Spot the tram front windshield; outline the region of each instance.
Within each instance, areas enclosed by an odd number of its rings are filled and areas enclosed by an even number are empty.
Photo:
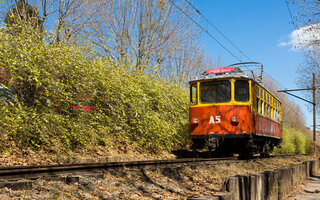
[[[235,100],[238,102],[248,102],[249,100],[249,84],[247,80],[236,80],[234,84],[235,90]]]
[[[224,80],[222,81],[201,82],[200,85],[200,99],[201,103],[218,103],[229,102],[231,99],[231,85],[230,81],[226,80]]]

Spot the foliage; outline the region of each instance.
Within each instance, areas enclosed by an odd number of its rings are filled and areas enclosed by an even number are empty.
[[[14,21],[15,26],[19,29],[20,24],[29,23],[32,30],[36,28],[50,31],[52,34],[52,42],[58,43],[63,42],[90,45],[102,56],[115,62],[131,63],[130,67],[137,70],[155,74],[165,80],[185,86],[188,80],[195,77],[207,67],[212,66],[211,60],[199,43],[200,37],[200,30],[196,24],[189,20],[188,16],[199,21],[199,15],[185,0],[177,0],[173,2],[161,0],[112,0],[90,1],[58,0],[60,1],[34,0],[7,0],[0,3],[0,25],[4,21],[8,27]]]
[[[283,148],[276,148],[275,153],[288,154],[307,154],[311,152],[311,146],[309,138],[303,133],[300,131],[293,128],[290,128],[286,126],[284,126],[283,129],[283,140],[281,144],[281,147]]]
[[[54,88],[55,92],[59,92],[62,93],[62,98],[74,98],[76,93],[81,91],[87,84],[83,86],[80,83],[86,79],[84,68],[88,65],[90,66],[87,60],[82,58],[81,49],[60,45],[48,45],[43,43],[39,34],[34,34],[35,31],[24,31],[18,36],[12,35],[3,31],[0,37],[1,48],[0,51],[0,71],[5,71],[9,79],[11,77],[10,86],[14,88],[20,101],[24,104],[30,106],[40,106],[41,102],[43,102],[43,97],[39,93],[43,93],[48,94],[47,89]],[[70,89],[70,87],[74,87],[76,89]]]
[[[21,148],[30,147],[34,149],[42,148],[56,150],[60,149],[73,150],[90,146],[105,146],[110,149],[113,145],[156,153],[161,150],[168,150],[187,142],[188,97],[186,91],[180,87],[160,80],[150,75],[125,70],[131,67],[120,66],[107,60],[95,58],[90,49],[73,45],[55,44],[43,42],[34,35],[27,32],[16,37],[2,29],[0,33],[0,70],[5,71],[10,81],[8,85],[16,91],[19,101],[14,103],[10,102],[1,102],[0,133],[5,136],[0,139],[0,150],[12,143]],[[68,103],[78,99],[93,101],[97,110],[83,111],[71,109]]]
[[[36,9],[31,6],[26,0],[20,0],[14,4],[16,5],[10,9],[5,18],[4,21],[7,25],[11,27],[15,27],[15,30],[20,30],[16,28],[22,24],[26,24],[27,23],[31,25],[30,27],[34,29],[42,29],[42,25],[43,21],[42,20],[39,16],[39,14]],[[21,33],[21,28],[20,31]]]
[[[283,129],[282,133],[283,139],[281,144],[282,148],[276,148],[275,153],[292,154],[306,154],[311,152],[310,141],[306,134],[308,130],[305,126],[305,122],[303,113],[299,106],[290,100],[287,95],[283,93],[279,93],[279,88],[277,84],[272,80],[265,78],[264,80],[264,84],[281,102],[282,119]]]
[[[107,14],[103,6],[100,12],[91,12],[90,6],[69,5],[72,9],[59,9],[57,22],[55,34],[51,39],[41,27],[48,14],[45,1],[40,1],[43,9],[40,20],[39,13],[24,0],[19,0],[7,14],[6,20],[7,26],[0,29],[0,73],[5,75],[10,81],[7,85],[14,89],[19,101],[14,103],[0,101],[0,133],[4,136],[0,140],[0,150],[13,144],[21,148],[30,147],[36,149],[42,148],[71,150],[91,146],[98,146],[132,148],[154,153],[163,150],[168,150],[187,143],[188,96],[184,88],[162,81],[159,77],[183,85],[188,78],[205,65],[205,57],[192,38],[197,38],[189,28],[189,21],[176,21],[176,15],[171,4],[164,4],[161,0],[150,1],[150,4],[139,4],[145,10],[155,7],[145,16],[140,15],[130,16],[134,18],[140,16],[140,22],[135,24],[136,20],[130,21],[125,17],[119,17],[119,23],[109,22],[115,18],[107,16],[117,10],[119,16],[129,15],[128,8],[136,1],[130,1],[121,8],[111,8]],[[300,111],[285,98],[280,96],[283,104],[283,122],[289,126],[284,128],[283,148],[276,151],[288,153],[301,153],[310,151],[310,144],[300,132],[304,128],[303,119],[295,120],[297,116],[302,116]],[[91,48],[64,43],[60,38],[73,38],[76,31],[58,36],[64,32],[82,28],[79,17],[80,11],[75,8],[87,8],[81,12],[99,13],[101,17],[85,20],[91,26],[83,26],[92,29],[88,37],[92,41],[106,53],[103,58],[98,58]],[[68,103],[79,99],[93,102],[97,109],[86,112],[71,109]],[[114,30],[110,24],[123,24],[124,30]],[[101,34],[101,25],[107,26],[102,30],[115,37],[104,38],[105,34]],[[67,27],[67,19],[79,22],[73,27]],[[134,27],[135,33],[129,33],[126,27],[127,22]],[[159,13],[168,13],[166,21]],[[132,7],[138,11],[130,13],[138,13],[140,7]],[[93,19],[105,20],[101,24]],[[165,23],[154,23],[154,19]],[[159,30],[165,30],[159,35]]]

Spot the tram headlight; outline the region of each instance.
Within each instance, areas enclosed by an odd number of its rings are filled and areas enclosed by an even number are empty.
[[[192,122],[194,124],[198,124],[199,122],[198,118],[194,118]]]
[[[233,116],[235,117],[232,117],[231,121],[233,122],[237,122],[237,117]]]

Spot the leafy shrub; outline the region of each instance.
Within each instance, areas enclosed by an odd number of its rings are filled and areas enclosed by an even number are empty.
[[[20,148],[30,147],[34,149],[40,148],[73,150],[90,146],[105,146],[109,148],[113,146],[120,146],[132,148],[142,151],[155,153],[164,150],[168,150],[188,142],[187,132],[188,126],[188,95],[184,88],[157,79],[151,75],[130,71],[130,66],[120,66],[107,60],[96,58],[90,49],[73,45],[57,45],[44,42],[35,36],[30,34],[14,36],[3,29],[0,33],[0,71],[6,73],[10,78],[9,86],[14,88],[20,102],[15,103],[7,102],[1,102],[0,133],[5,136],[0,139],[0,150],[11,142]],[[71,109],[67,104],[78,99],[82,99],[94,102],[96,109],[86,112]]]
[[[307,154],[311,152],[311,147],[309,138],[303,133],[302,132],[290,127],[284,126],[283,129],[283,140],[281,144],[281,147],[283,148],[276,148],[275,153],[290,154]]]

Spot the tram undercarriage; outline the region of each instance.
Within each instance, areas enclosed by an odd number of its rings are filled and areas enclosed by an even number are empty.
[[[277,138],[270,137],[245,134],[224,134],[220,135],[201,135],[192,137],[193,144],[192,149],[197,150],[202,149],[206,147],[212,152],[218,155],[224,155],[237,154],[241,157],[248,157],[258,153],[262,156],[267,156],[272,153],[274,147],[280,147],[281,139]]]

